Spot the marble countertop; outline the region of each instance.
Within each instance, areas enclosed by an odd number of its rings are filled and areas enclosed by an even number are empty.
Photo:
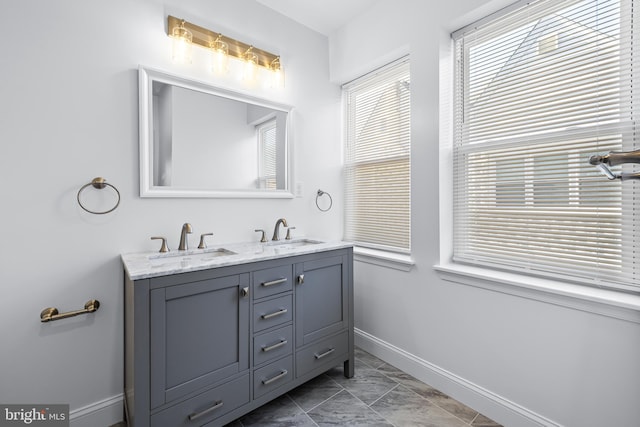
[[[205,249],[192,249],[185,251],[172,251],[165,253],[153,252],[131,253],[121,255],[125,270],[131,280],[135,280],[228,266],[299,255],[352,247],[352,243],[340,241],[330,242],[308,238],[295,238],[297,239],[263,243],[255,242],[235,243],[223,244],[209,247]]]

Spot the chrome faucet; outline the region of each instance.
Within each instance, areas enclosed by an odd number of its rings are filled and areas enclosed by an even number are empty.
[[[192,227],[190,223],[184,223],[182,227],[182,228],[178,250],[179,250],[183,251],[188,249],[188,243],[187,234],[191,234],[192,232]]]
[[[272,239],[272,241],[276,241],[280,240],[279,237],[279,228],[281,224],[285,226],[285,227],[289,227],[285,218],[281,218],[279,219],[278,219],[275,225],[274,233]]]

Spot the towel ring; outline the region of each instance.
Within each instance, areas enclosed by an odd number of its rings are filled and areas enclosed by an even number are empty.
[[[89,213],[98,215],[105,214],[109,213],[115,210],[119,205],[121,198],[120,193],[116,187],[111,184],[107,183],[105,178],[100,177],[96,177],[89,183],[82,186],[79,190],[77,194],[77,199],[78,203],[82,209]],[[108,210],[102,211],[93,211],[86,208],[82,203],[80,199],[80,195],[83,190],[90,186],[92,186],[97,189],[102,189],[108,186],[112,188],[117,194],[117,201],[114,207]]]
[[[329,211],[332,207],[333,202],[332,199],[331,195],[327,192],[318,189],[316,199],[316,205],[319,210],[323,212],[325,212]],[[323,195],[327,195],[329,197],[330,203],[328,207],[329,208],[323,209],[321,208],[318,203],[318,199]]]

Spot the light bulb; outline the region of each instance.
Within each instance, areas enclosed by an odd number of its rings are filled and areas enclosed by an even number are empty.
[[[172,60],[177,63],[185,63],[190,64],[191,62],[192,33],[184,27],[185,21],[183,20],[179,26],[173,28],[172,33],[173,43]]]
[[[221,40],[222,35],[218,35],[218,37],[215,41],[211,43],[211,69],[213,73],[218,74],[224,74],[228,71],[229,67],[228,54],[228,44]]]
[[[280,62],[280,58],[278,57],[272,61],[270,65],[271,81],[271,87],[276,89],[280,89],[284,88],[284,71]]]
[[[245,52],[244,57],[243,80],[249,83],[254,83],[257,77],[258,65],[258,58],[256,54],[252,51],[253,47],[252,46]]]

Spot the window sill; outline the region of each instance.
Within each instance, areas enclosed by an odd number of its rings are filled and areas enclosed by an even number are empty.
[[[355,246],[354,249],[354,260],[360,262],[381,266],[407,272],[411,270],[415,263],[409,254],[401,254],[382,250],[359,247]]]
[[[433,266],[443,280],[544,302],[640,324],[640,296],[611,290],[595,288],[553,280],[517,274],[458,264],[444,264]]]

